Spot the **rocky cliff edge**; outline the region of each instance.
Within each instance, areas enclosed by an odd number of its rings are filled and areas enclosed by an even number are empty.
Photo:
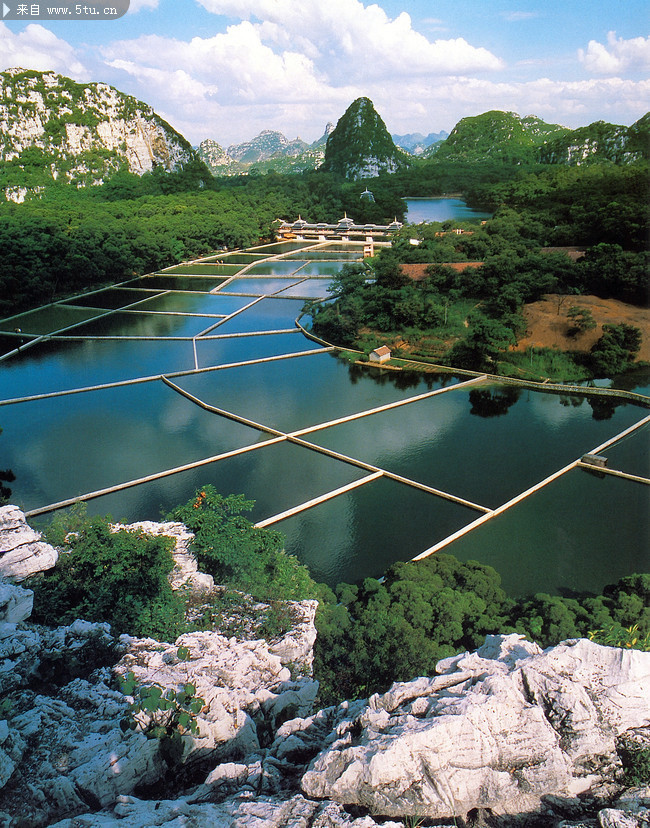
[[[364,828],[418,825],[642,827],[650,819],[650,789],[625,790],[620,754],[650,748],[650,654],[601,646],[585,640],[571,640],[544,651],[519,636],[489,636],[479,650],[439,662],[436,675],[394,684],[388,692],[312,713],[318,689],[307,667],[315,636],[313,601],[295,605],[296,629],[279,641],[240,640],[209,631],[186,634],[173,643],[113,635],[107,625],[79,621],[53,630],[28,623],[31,592],[5,579],[0,585],[0,737],[0,826],[14,827],[56,825],[60,828],[169,825],[220,828]],[[197,735],[184,735],[181,755],[173,763],[162,754],[159,740],[119,727],[131,708],[116,679],[131,671],[138,682],[178,688],[191,681],[204,702]],[[0,564],[5,555],[7,533],[0,532]],[[187,541],[187,533],[177,527],[177,536]]]

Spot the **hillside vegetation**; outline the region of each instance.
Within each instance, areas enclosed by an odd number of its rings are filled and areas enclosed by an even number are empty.
[[[534,163],[537,159],[537,150],[551,138],[565,134],[568,130],[560,125],[549,124],[534,116],[520,117],[516,113],[499,111],[490,111],[478,116],[463,118],[454,128],[447,139],[431,151],[430,156],[438,160],[447,160],[479,162],[489,159],[497,159],[509,163]]]
[[[351,104],[340,119],[327,141],[324,161],[320,169],[351,179],[373,178],[382,173],[393,173],[408,163],[403,152],[396,147],[383,121],[368,98],[360,98]]]
[[[201,603],[171,590],[167,578],[172,567],[169,538],[124,530],[112,532],[107,518],[89,517],[79,510],[55,519],[45,535],[63,549],[56,568],[33,578],[29,585],[35,592],[34,621],[53,625],[66,624],[77,618],[111,623],[114,631],[172,641],[181,633],[197,629],[218,629],[230,635],[232,620],[250,613],[258,636],[273,638],[292,625],[287,600],[319,599],[314,667],[323,705],[387,690],[393,681],[408,680],[419,675],[432,675],[438,659],[480,646],[486,634],[518,632],[546,647],[568,638],[593,635],[609,636],[633,646],[650,646],[650,575],[631,575],[610,586],[599,596],[587,595],[565,598],[542,593],[514,600],[503,591],[499,574],[491,567],[472,561],[463,564],[451,555],[439,553],[421,562],[398,563],[389,568],[382,583],[370,577],[357,584],[339,584],[335,592],[311,579],[306,568],[283,551],[284,537],[276,531],[255,528],[243,515],[253,505],[241,495],[223,496],[207,485],[166,518],[183,521],[196,535],[194,546],[200,567],[228,588]],[[242,590],[265,605],[256,609],[243,597]]]

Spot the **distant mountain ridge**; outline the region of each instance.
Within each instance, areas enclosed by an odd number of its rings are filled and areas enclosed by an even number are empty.
[[[229,146],[227,152],[228,156],[243,163],[254,163],[268,159],[278,154],[290,156],[299,155],[310,146],[298,137],[289,142],[281,132],[269,130],[264,130],[251,141],[240,144]]]
[[[413,155],[418,156],[422,155],[429,147],[446,139],[450,135],[445,130],[438,133],[429,133],[426,137],[420,133],[412,133],[404,135],[400,135],[392,134],[393,141],[397,146]]]
[[[626,164],[650,157],[650,112],[628,128],[600,121],[574,130],[558,124],[550,124],[533,115],[521,116],[513,112],[494,110],[482,114],[461,119],[451,132],[430,133],[426,136],[420,133],[389,136],[401,165],[410,159],[457,161],[474,163],[489,159],[515,163],[532,163],[572,165],[606,162]],[[209,138],[199,146],[198,153],[215,175],[226,175],[247,172],[253,163],[261,173],[272,168],[279,172],[295,172],[317,168],[325,161],[325,146],[335,127],[329,123],[323,136],[310,146],[298,139],[290,143],[282,133],[265,130],[249,142],[232,145],[226,150]],[[343,158],[349,146],[351,155],[359,154],[358,140],[367,140],[366,150],[371,154],[372,137],[348,135],[339,147],[339,155]],[[392,154],[385,132],[380,139]]]
[[[81,84],[53,72],[25,71],[19,68],[0,72],[0,161],[4,162],[0,179],[0,187],[11,200],[20,201],[28,194],[58,180],[81,186],[99,183],[119,170],[126,170],[140,175],[158,166],[173,172],[197,157],[189,142],[154,112],[150,106],[103,83]]]
[[[618,164],[626,164],[645,158],[650,158],[650,112],[629,127],[619,126],[601,121],[565,133],[547,142],[540,148],[539,155],[541,163],[554,164],[575,165],[606,161]]]
[[[252,140],[224,147],[212,139],[205,139],[196,150],[148,105],[104,83],[81,84],[54,72],[26,71],[18,68],[0,72],[0,196],[18,202],[34,197],[56,182],[81,187],[101,184],[122,170],[139,175],[155,170],[175,172],[196,163],[207,181],[207,169],[215,175],[232,175],[272,171],[287,174],[320,168],[351,179],[371,177],[430,160],[475,163],[487,160],[519,164],[533,163],[574,165],[597,163],[627,164],[650,158],[650,113],[628,128],[600,121],[574,130],[545,122],[535,116],[495,110],[460,120],[451,133],[391,135],[368,97],[355,99],[335,125],[328,123],[321,138],[310,144],[297,137],[291,141],[276,130],[263,130]]]
[[[279,131],[265,130],[249,141],[231,145],[226,149],[212,139],[205,139],[197,148],[198,155],[215,175],[228,175],[246,173],[253,165],[260,171],[275,170],[279,172],[297,172],[303,169],[315,169],[323,162],[325,154],[325,146],[330,133],[334,128],[334,124],[328,123],[322,136],[312,144],[308,144],[298,137],[290,141]]]
[[[532,115],[522,117],[515,113],[493,110],[477,116],[462,118],[454,128],[446,140],[430,149],[424,156],[444,160],[460,160],[470,162],[478,162],[488,158],[517,161],[534,161],[539,147],[552,138],[566,134],[569,129],[557,124],[549,124]]]

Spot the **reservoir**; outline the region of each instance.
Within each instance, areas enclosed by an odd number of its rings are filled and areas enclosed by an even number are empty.
[[[422,222],[442,222],[450,220],[464,221],[473,220],[483,220],[491,217],[491,213],[477,210],[469,207],[462,199],[453,197],[418,198],[404,197],[407,208],[406,220],[413,225]]]
[[[354,365],[303,334],[295,324],[307,300],[326,295],[329,277],[352,255],[362,255],[357,246],[297,242],[234,254],[232,264],[178,266],[167,272],[75,298],[0,322],[3,353],[21,343],[21,348],[0,363],[0,464],[16,474],[11,502],[30,512],[83,495],[90,513],[108,514],[120,521],[156,520],[208,482],[224,494],[241,493],[256,501],[250,519],[285,533],[287,550],[309,566],[314,578],[331,584],[382,575],[388,565],[423,553],[643,420],[649,410],[625,401],[603,406],[597,398],[482,383],[463,375],[402,372]],[[510,594],[595,592],[624,575],[648,569],[650,486],[573,467],[549,485],[443,547],[446,552],[496,566]],[[648,477],[647,424],[606,449],[610,468]],[[650,394],[650,378],[642,373],[631,382],[637,393]],[[30,522],[48,521],[49,514],[35,514]]]

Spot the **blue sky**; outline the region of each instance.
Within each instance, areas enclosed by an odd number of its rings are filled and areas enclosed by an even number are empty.
[[[263,129],[279,129],[290,139],[298,135],[308,142],[320,138],[328,121],[336,122],[355,97],[369,96],[392,133],[449,131],[460,118],[495,109],[536,115],[547,121],[577,127],[599,119],[629,125],[650,109],[650,4],[643,0],[400,0],[216,0],[131,0],[129,12],[117,21],[0,22],[0,68],[50,69],[82,81],[104,81],[148,103],[195,145],[208,136],[225,146],[251,138]]]

